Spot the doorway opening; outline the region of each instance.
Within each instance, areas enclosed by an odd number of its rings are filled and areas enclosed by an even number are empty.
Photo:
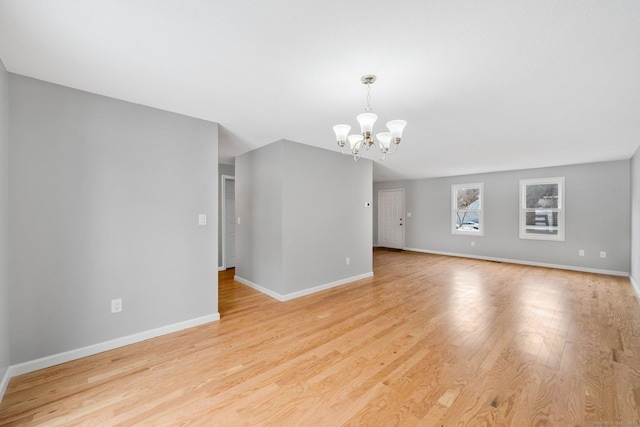
[[[236,244],[235,213],[235,176],[222,175],[222,194],[221,201],[222,205],[221,209],[222,217],[221,237],[222,245],[222,269],[229,269],[235,267]]]

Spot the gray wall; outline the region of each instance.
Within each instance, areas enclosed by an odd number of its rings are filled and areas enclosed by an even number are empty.
[[[366,202],[372,202],[372,161],[363,159],[356,163],[351,157],[345,157],[335,152],[292,142],[284,141],[283,213],[283,234],[284,294],[372,272],[372,207],[365,207]],[[350,257],[350,266],[345,263],[346,257]]]
[[[289,141],[281,140],[236,158],[236,213],[243,221],[236,227],[237,245],[236,275],[282,295],[286,295],[372,272],[372,218],[371,207],[365,207],[365,202],[372,201],[372,162],[364,159],[357,163],[334,152]],[[346,256],[351,259],[350,265],[345,265]]]
[[[9,314],[9,305],[8,258],[8,179],[9,175],[8,168],[9,107],[8,90],[8,73],[0,59],[0,400],[2,395],[1,382],[10,364]]]
[[[283,294],[283,255],[282,248],[283,232],[282,205],[283,177],[283,141],[279,141],[236,157],[235,171],[236,175],[235,189],[236,195],[235,215],[240,218],[240,224],[236,224],[236,275],[240,277],[278,293]]]
[[[218,266],[222,268],[222,241],[224,237],[222,234],[222,222],[223,218],[221,210],[222,206],[222,175],[235,176],[235,165],[218,164],[218,236],[221,236],[218,240]]]
[[[631,223],[631,275],[637,286],[640,286],[640,147],[631,160],[631,198],[632,202],[631,215],[632,216]]]
[[[492,173],[422,180],[375,183],[374,190],[377,198],[377,191],[381,189],[405,188],[406,192],[406,211],[412,213],[412,217],[406,219],[406,248],[481,256],[622,272],[630,272],[630,160],[619,161]],[[552,177],[565,176],[566,217],[565,242],[527,240],[519,239],[519,179]],[[484,237],[451,235],[451,184],[484,182],[485,210],[484,214],[485,228]],[[607,251],[607,258],[599,258],[599,251]],[[581,249],[585,250],[585,257],[579,257],[577,253]],[[377,214],[373,222],[377,225]],[[475,241],[475,246],[471,247],[471,241]]]
[[[191,118],[10,74],[10,194],[9,198],[11,287],[10,327],[11,363],[15,364],[192,319],[217,313],[217,139],[217,124]],[[123,313],[110,314],[110,300],[123,298]],[[208,226],[198,226],[198,213],[208,214]]]

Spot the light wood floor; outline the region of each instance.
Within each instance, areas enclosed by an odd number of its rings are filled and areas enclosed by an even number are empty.
[[[373,277],[282,304],[234,281],[232,271],[220,273],[220,321],[14,378],[0,406],[0,425],[102,425],[315,426],[477,426],[539,426],[640,425],[640,305],[627,278],[599,275],[415,253],[375,250]]]

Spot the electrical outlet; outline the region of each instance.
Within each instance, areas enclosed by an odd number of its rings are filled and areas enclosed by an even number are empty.
[[[600,254],[600,258],[606,258],[606,253],[605,251],[601,251]]]
[[[346,265],[350,265],[350,258],[348,257],[346,257]]]
[[[581,256],[581,257],[585,256],[585,251],[581,249],[579,251],[579,256]]]
[[[115,313],[123,311],[122,310],[122,300],[121,298],[119,299],[115,299],[111,300],[111,313]]]
[[[470,245],[473,247],[475,246],[475,241],[471,241]]]

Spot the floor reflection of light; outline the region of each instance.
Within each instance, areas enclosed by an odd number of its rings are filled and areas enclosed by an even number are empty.
[[[565,335],[568,329],[568,319],[566,315],[566,310],[563,291],[560,284],[551,282],[546,277],[543,283],[532,278],[517,284],[519,288],[518,299],[519,307],[517,307],[518,313],[515,317],[518,323],[517,330],[518,337],[516,338],[517,346],[520,352],[537,358],[540,362],[553,364],[559,361],[563,349],[556,347],[565,341],[561,337]]]
[[[457,333],[467,333],[477,331],[484,326],[488,321],[489,298],[485,287],[483,277],[474,270],[462,270],[454,272],[452,291],[450,295],[450,304],[451,322],[454,328]]]
[[[448,302],[449,324],[453,342],[470,350],[481,347],[490,347],[494,345],[511,346],[521,355],[530,358],[535,358],[536,362],[556,367],[562,358],[565,340],[571,323],[571,316],[567,309],[565,283],[556,281],[547,274],[542,281],[535,277],[506,279],[503,285],[510,288],[503,291],[488,282],[492,278],[475,269],[457,270],[453,275]]]

